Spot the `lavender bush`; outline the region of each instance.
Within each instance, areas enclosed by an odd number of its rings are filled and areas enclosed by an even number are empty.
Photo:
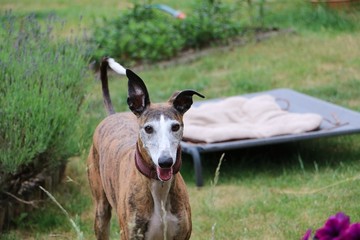
[[[55,39],[53,32],[53,26],[61,26],[53,15],[47,19],[47,26],[40,25],[34,16],[16,17],[10,12],[1,15],[0,36],[0,191],[6,175],[10,174],[15,175],[22,169],[39,169],[58,165],[77,151],[78,144],[74,133],[78,109],[84,95],[84,78],[87,62],[85,56],[85,47],[81,40],[73,39]]]

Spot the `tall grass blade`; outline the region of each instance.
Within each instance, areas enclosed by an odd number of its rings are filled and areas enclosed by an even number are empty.
[[[300,167],[300,168],[305,175],[305,170],[303,161],[300,154],[298,154],[298,159]]]
[[[225,153],[223,153],[220,158],[218,165],[216,169],[214,179],[212,185],[214,188],[217,184],[219,179],[220,171],[221,166],[225,156]]]
[[[223,153],[220,158],[219,162],[215,171],[215,173],[213,181],[211,182],[209,202],[209,205],[208,205],[212,213],[214,211],[215,203],[215,187],[218,183],[219,178],[220,174],[220,170],[223,160],[224,162],[225,153]],[[217,222],[215,221],[211,228],[211,239],[214,240],[215,238],[215,228],[217,224]]]
[[[314,165],[315,171],[317,174],[319,171],[318,165],[316,161],[314,161]]]
[[[70,216],[69,214],[61,205],[52,194],[45,189],[41,186],[38,187],[42,190],[42,191],[46,193],[46,194],[60,209],[66,216],[70,222],[72,226],[76,232],[77,234],[77,239],[79,240],[84,240],[83,233],[80,229],[80,228]]]
[[[211,231],[212,235],[211,236],[211,240],[215,240],[215,230],[216,224],[215,222],[212,226]]]

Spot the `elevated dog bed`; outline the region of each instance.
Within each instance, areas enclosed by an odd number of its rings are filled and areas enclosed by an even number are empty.
[[[185,128],[183,140],[181,144],[183,152],[191,155],[193,159],[197,186],[203,186],[201,158],[201,153],[212,152],[217,152],[242,148],[295,141],[356,133],[360,133],[360,113],[336,105],[289,89],[276,89],[270,91],[250,94],[238,97],[231,97],[224,99],[213,99],[194,103],[192,108],[184,117]]]

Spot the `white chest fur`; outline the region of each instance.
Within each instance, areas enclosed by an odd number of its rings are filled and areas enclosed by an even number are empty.
[[[154,211],[149,223],[147,232],[145,235],[147,240],[157,239],[162,240],[160,239],[165,239],[169,240],[174,238],[178,229],[178,221],[177,217],[170,212],[171,207],[171,203],[169,199],[169,192],[172,180],[165,182],[153,181],[151,191],[154,202]]]

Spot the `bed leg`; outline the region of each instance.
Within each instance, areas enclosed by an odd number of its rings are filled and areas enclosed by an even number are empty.
[[[192,156],[194,165],[195,174],[196,182],[196,186],[198,187],[202,187],[203,185],[202,169],[201,158],[199,151],[195,148],[191,148],[193,149],[190,149],[189,154]]]

